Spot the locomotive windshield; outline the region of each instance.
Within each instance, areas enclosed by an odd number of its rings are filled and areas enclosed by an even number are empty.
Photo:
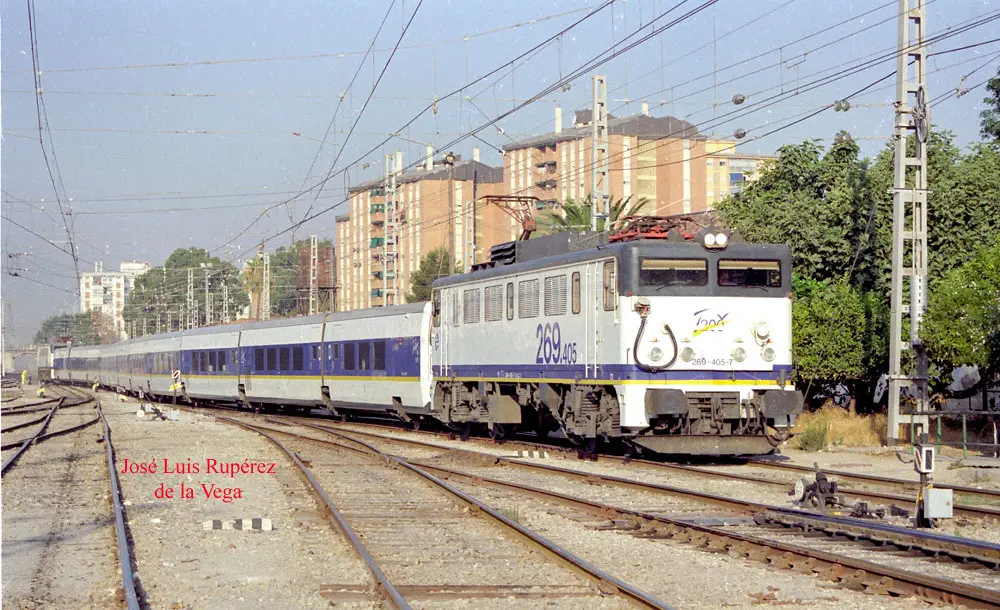
[[[640,285],[660,288],[670,286],[705,286],[708,281],[708,267],[706,259],[664,259],[642,258],[640,262]]]
[[[774,288],[781,287],[781,273],[780,262],[775,260],[739,260],[723,259],[718,261],[718,282],[720,286],[772,287]]]

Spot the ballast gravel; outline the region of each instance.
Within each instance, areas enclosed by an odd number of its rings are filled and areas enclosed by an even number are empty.
[[[104,402],[110,424],[120,472],[126,459],[141,465],[156,460],[156,474],[120,474],[141,589],[150,608],[320,608],[336,603],[337,607],[374,607],[372,585],[363,563],[317,505],[307,483],[284,453],[259,434],[220,422],[211,415],[181,411],[177,422],[136,417],[138,402]],[[218,463],[275,463],[274,473],[230,475],[208,472],[207,463],[211,459]],[[205,522],[233,523],[237,519],[270,519],[274,530],[203,529]],[[206,497],[202,484],[210,488],[213,483],[220,488],[240,489],[240,499]],[[199,472],[164,474],[162,468],[164,458],[172,464],[197,464]],[[176,491],[173,499],[155,497],[161,484]],[[192,499],[178,498],[181,484],[192,491]]]

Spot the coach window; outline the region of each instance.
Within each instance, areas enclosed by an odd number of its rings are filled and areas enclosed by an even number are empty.
[[[209,359],[208,372],[214,372],[218,370],[217,365],[218,365],[217,358],[217,354],[215,351],[208,352]]]
[[[506,289],[506,316],[507,320],[513,320],[514,316],[514,305],[515,301],[514,290],[514,286],[513,282],[508,282]]]
[[[356,353],[355,344],[348,343],[343,345],[344,359],[344,370],[356,370]]]
[[[274,371],[278,370],[278,365],[277,348],[271,347],[267,349],[267,371]]]
[[[463,320],[464,324],[474,324],[480,322],[480,291],[478,287],[473,289],[468,289],[463,292],[463,303],[464,313]]]
[[[364,342],[358,344],[358,370],[371,370],[370,343]]]
[[[386,341],[377,341],[373,343],[373,368],[377,371],[386,371]]]
[[[718,285],[723,286],[737,286],[777,288],[781,286],[781,270],[779,261],[745,260],[733,260],[723,259],[718,261]]]
[[[286,371],[290,370],[289,347],[283,347],[279,349],[279,371]]]
[[[226,351],[218,351],[218,366],[217,371],[227,371],[227,365],[226,358],[227,354]]]
[[[573,314],[579,314],[581,310],[581,277],[579,272],[573,272],[571,279],[571,306]]]
[[[340,344],[334,344],[333,347],[333,359],[336,360],[340,358]]]
[[[263,348],[256,348],[255,351],[255,367],[254,367],[256,371],[261,371],[265,370],[265,357]]]
[[[201,357],[200,359],[201,353],[196,351],[192,353],[192,372],[201,372]]]
[[[615,261],[606,261],[603,267],[603,302],[605,311],[614,311],[616,308],[616,288],[615,265]]]
[[[292,369],[298,371],[304,370],[303,353],[303,346],[294,346],[292,349]]]
[[[434,290],[432,296],[432,320],[433,326],[438,327],[440,326],[441,318],[441,297],[440,290]]]
[[[539,315],[539,279],[520,281],[518,284],[518,318],[533,318]]]
[[[320,345],[313,344],[310,351],[311,359],[314,361],[318,361],[320,358],[319,353],[320,355]]]

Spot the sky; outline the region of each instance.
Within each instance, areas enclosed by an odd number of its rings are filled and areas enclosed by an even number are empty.
[[[459,2],[424,0],[206,2],[155,0],[129,3],[68,0],[38,4],[34,12],[42,96],[49,125],[42,138],[71,222],[82,271],[92,270],[96,261],[115,271],[120,261],[138,260],[160,265],[175,248],[200,247],[236,264],[252,255],[263,239],[268,250],[290,243],[292,222],[313,217],[295,228],[294,237],[334,238],[334,217],[346,212],[345,187],[383,174],[382,156],[401,149],[405,164],[418,163],[428,144],[469,157],[477,146],[484,162],[500,166],[502,145],[520,137],[552,131],[554,108],[560,105],[568,126],[573,110],[590,107],[592,73],[607,74],[610,111],[617,116],[637,113],[644,99],[654,116],[672,115],[695,123],[703,134],[730,138],[738,128],[747,132],[737,151],[771,155],[779,146],[817,137],[827,144],[845,128],[871,157],[888,144],[893,122],[894,78],[895,61],[897,1],[721,0],[694,13],[706,0],[616,0],[606,7],[603,0]],[[0,170],[4,271],[0,283],[10,341],[29,343],[43,318],[77,310],[76,281],[66,233],[40,144],[26,1],[0,3]],[[954,35],[958,28],[1000,14],[1000,2],[928,0],[927,36],[944,36],[933,44],[926,72],[934,125],[953,131],[962,147],[977,141],[984,87],[955,96],[995,75],[1000,61],[997,20]],[[676,20],[676,24],[530,104],[525,102],[591,60]],[[830,110],[786,127],[789,123],[868,86],[846,113]],[[470,137],[469,132],[512,110],[516,111]],[[518,56],[583,20],[523,59]],[[747,99],[738,107],[731,101],[737,93]]]

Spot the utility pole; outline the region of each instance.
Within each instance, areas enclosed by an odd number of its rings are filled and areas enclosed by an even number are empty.
[[[310,235],[310,242],[309,284],[309,306],[308,311],[309,315],[313,315],[317,312],[318,294],[318,239],[316,235]]]
[[[223,323],[227,324],[231,322],[230,316],[229,301],[228,285],[224,280],[222,285],[223,295]]]
[[[398,287],[398,271],[397,267],[398,255],[398,248],[399,208],[397,200],[397,175],[400,171],[402,166],[402,152],[398,150],[395,154],[385,155],[385,216],[386,220],[385,225],[383,249],[382,281],[383,306],[396,304]]]
[[[890,445],[896,444],[899,435],[901,395],[905,389],[915,400],[914,409],[921,414],[928,409],[927,382],[927,355],[920,339],[920,325],[926,308],[927,274],[927,139],[930,125],[925,84],[926,48],[924,44],[926,0],[899,0],[897,67],[897,98],[895,106],[892,271],[891,300],[890,355],[888,381],[888,423],[887,440]],[[903,353],[906,349],[913,351],[914,361],[905,373],[902,366]],[[927,433],[927,415],[919,415],[914,420],[924,427],[916,433]],[[904,313],[909,316],[909,341],[903,342]],[[909,155],[908,140],[913,135],[914,155]],[[908,303],[903,303],[908,284]]]
[[[271,312],[270,297],[270,258],[269,253],[262,253],[263,265],[262,291],[261,298],[261,306],[259,316],[261,320],[269,320]]]
[[[194,313],[194,305],[195,301],[194,298],[193,269],[189,268],[187,271],[187,306],[186,310],[187,318],[187,328],[189,329],[194,328],[195,324]]]
[[[161,324],[161,315],[159,310],[157,310],[156,317],[156,323],[155,327],[156,329],[155,333],[159,335],[162,331]]]
[[[169,309],[166,312],[166,332],[173,332],[172,317],[172,313]]]
[[[591,230],[596,232],[598,228],[598,218],[607,218],[609,214],[608,205],[609,199],[608,158],[607,84],[605,75],[593,75],[592,113],[591,117],[592,153],[591,224]]]
[[[449,257],[448,261],[449,267],[446,271],[449,275],[453,270],[456,262],[455,217],[454,186],[454,170],[455,158],[454,153],[450,152],[444,157],[444,162],[448,169],[448,223],[449,245]]]

